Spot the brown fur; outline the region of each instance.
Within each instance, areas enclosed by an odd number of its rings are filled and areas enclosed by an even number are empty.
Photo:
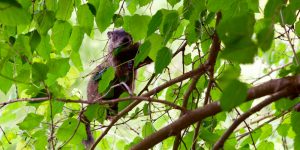
[[[109,53],[101,64],[96,67],[92,73],[91,77],[88,83],[87,90],[87,97],[89,102],[93,102],[98,100],[102,97],[98,92],[98,80],[95,80],[95,76],[106,68],[112,66],[115,68],[115,78],[113,81],[113,85],[119,84],[121,82],[125,82],[132,92],[134,88],[134,81],[136,74],[136,69],[138,68],[133,68],[133,60],[137,53],[139,47],[139,43],[132,44],[132,37],[127,33],[123,30],[116,30],[108,33],[109,41],[108,51]],[[91,132],[90,127],[90,120],[83,116],[81,120],[86,124],[86,130],[88,138],[83,142],[88,149],[94,142]],[[106,100],[117,98],[124,92],[128,92],[124,86],[116,86],[114,90],[113,96],[108,98],[101,98]],[[117,104],[113,104],[115,105],[111,105],[107,112],[107,115],[110,116],[117,114],[118,110]],[[120,51],[116,54],[113,54],[116,50]]]

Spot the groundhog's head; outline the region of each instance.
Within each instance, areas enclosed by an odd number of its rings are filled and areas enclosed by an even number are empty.
[[[118,29],[118,30],[111,31],[107,33],[107,35],[109,39],[109,51],[112,52],[113,50],[125,48],[131,45],[132,43],[132,38],[130,34],[126,32],[122,29]]]

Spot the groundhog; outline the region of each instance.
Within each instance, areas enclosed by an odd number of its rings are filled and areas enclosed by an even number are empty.
[[[130,34],[121,29],[118,30],[115,30],[107,33],[109,40],[108,49],[108,53],[103,62],[95,68],[88,83],[87,90],[87,97],[89,102],[93,102],[99,100],[99,99],[106,100],[118,98],[123,92],[128,92],[128,87],[130,91],[134,91],[134,82],[136,75],[136,70],[143,65],[148,64],[152,62],[150,58],[146,58],[146,60],[138,65],[138,67],[134,67],[134,63],[133,61],[138,51],[140,43],[134,43]],[[107,68],[112,66],[115,70],[115,77],[111,83],[110,86],[116,85],[122,82],[127,85],[121,85],[115,87],[111,90],[110,94],[105,93],[104,98],[98,91],[98,83],[101,76],[107,69]],[[82,119],[86,126],[87,138],[84,143],[88,149],[94,142],[94,140],[90,130],[90,120],[83,116]],[[108,106],[110,107],[107,110],[107,118],[111,117],[117,114],[118,110],[118,104]]]
[[[117,30],[107,33],[109,40],[108,49],[108,53],[103,62],[95,68],[92,74],[87,87],[87,97],[89,102],[92,102],[102,97],[98,90],[98,82],[101,77],[101,75],[105,72],[108,67],[113,66],[115,70],[115,79],[112,81],[114,85],[118,84],[123,81],[132,91],[134,86],[133,80],[134,81],[136,69],[133,66],[133,60],[138,51],[139,43],[133,44],[131,35],[121,29],[122,30]],[[102,99],[110,99],[117,98],[124,92],[128,90],[123,86],[118,86],[113,89],[113,94],[108,95]],[[109,111],[107,115],[116,114],[117,110],[117,105],[113,105]]]

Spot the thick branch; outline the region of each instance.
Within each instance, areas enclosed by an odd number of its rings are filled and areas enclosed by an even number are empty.
[[[198,121],[205,119],[207,117],[212,116],[222,111],[222,110],[218,102],[214,102],[207,105],[201,108],[188,112],[180,118],[169,125],[163,128],[158,131],[147,137],[138,144],[131,149],[136,150],[147,149],[152,147],[158,143],[171,136],[175,135],[184,129]],[[268,95],[281,91],[283,88],[287,88],[288,87],[290,92],[289,95],[284,95],[287,96],[293,96],[300,93],[299,86],[300,88],[300,76],[293,76],[275,80],[271,80],[260,85],[252,88],[248,90],[248,100],[254,99]],[[261,92],[264,91],[265,93]]]

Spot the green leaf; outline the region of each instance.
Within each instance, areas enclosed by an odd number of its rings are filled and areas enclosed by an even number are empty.
[[[226,111],[230,111],[233,108],[241,104],[246,100],[247,94],[247,88],[246,84],[243,83],[237,80],[232,80],[224,90],[222,95],[220,99],[221,108]]]
[[[277,129],[278,134],[281,136],[286,137],[288,134],[288,132],[290,128],[290,124],[279,124],[278,128]]]
[[[168,88],[167,89],[165,96],[165,99],[170,102],[174,102],[177,96],[175,95],[178,95],[179,91],[179,86],[176,84],[174,84]]]
[[[270,150],[274,150],[274,144],[271,142],[266,141],[262,141],[258,146],[257,149],[259,150],[263,150],[267,149]]]
[[[172,52],[169,48],[165,47],[164,47],[160,49],[157,54],[155,61],[155,73],[157,74],[162,73],[163,69],[167,67],[171,61],[172,57]]]
[[[206,128],[201,128],[199,133],[199,137],[205,141],[212,144],[216,142],[218,139],[218,135],[214,133],[213,133]]]
[[[193,142],[193,137],[194,133],[193,132],[189,132],[185,134],[182,140],[184,140],[180,143],[180,147],[185,147],[185,145],[187,149],[191,149]]]
[[[37,23],[38,27],[37,28],[38,32],[43,35],[46,34],[47,34],[48,30],[53,26],[56,19],[55,16],[54,12],[45,10],[35,15],[35,19]]]
[[[72,32],[72,27],[70,23],[63,21],[56,21],[54,25],[52,30],[53,32],[51,36],[51,38],[55,47],[56,47],[58,51],[60,51],[68,44],[70,36]]]
[[[83,124],[79,122],[79,120],[72,118],[70,118],[63,122],[63,123],[58,129],[56,133],[56,135],[57,139],[63,142],[67,141],[68,139],[72,137],[72,140],[69,142],[76,144],[81,143],[86,137],[84,126]],[[79,123],[79,128],[78,126]]]
[[[99,5],[95,20],[100,32],[101,32],[105,31],[107,27],[111,24],[112,18],[114,14],[114,13],[118,7],[118,5],[114,4],[114,1],[108,0],[101,0],[99,3]]]
[[[200,16],[200,14],[203,10],[207,9],[206,6],[206,1],[204,0],[184,0],[183,3],[183,17],[191,22],[196,21],[194,20],[199,20]],[[216,5],[221,2],[218,1],[218,2],[214,4]]]
[[[33,113],[29,113],[26,117],[22,122],[17,124],[21,130],[25,130],[30,131],[34,129],[38,128],[38,127],[40,123],[43,119],[44,117],[41,115],[40,115]]]
[[[142,135],[144,138],[150,135],[155,132],[155,129],[152,123],[150,122],[146,122],[142,129]]]
[[[29,62],[32,58],[32,53],[30,45],[30,40],[28,36],[20,35],[19,35],[14,44],[14,49],[20,54],[18,55],[22,55],[22,56],[27,58],[24,59],[29,59]]]
[[[125,30],[126,31],[131,34],[135,42],[136,41],[140,40],[146,37],[148,28],[147,27],[151,18],[150,16],[142,15],[138,15],[136,14],[132,16],[124,16],[124,24],[123,26]]]
[[[47,120],[50,121],[51,119],[51,114],[53,119],[57,113],[58,114],[62,112],[63,110],[64,104],[65,104],[64,102],[56,101],[52,99],[51,102],[52,107],[51,105],[50,107],[50,102],[49,100],[49,105],[47,111],[48,116],[47,114]],[[52,108],[52,115],[51,112],[51,106]]]
[[[258,13],[259,11],[259,0],[247,0],[248,5],[249,9],[250,9],[255,12]]]
[[[48,66],[42,63],[37,63],[37,62],[33,64],[32,65],[32,77],[33,81],[42,81],[46,80],[47,76],[46,76],[48,72],[49,69]]]
[[[268,124],[264,125],[261,129],[262,129],[262,133],[260,137],[260,140],[263,141],[267,139],[273,134],[273,130],[272,125]]]
[[[1,82],[0,90],[4,92],[5,93],[7,93],[11,87],[13,83],[13,81],[9,79],[12,79],[13,77],[13,64],[7,61],[7,62],[4,63],[3,67],[0,67],[0,84]]]
[[[236,2],[236,0],[208,0],[208,2],[207,6],[208,10],[212,11],[213,12],[217,12],[221,10],[223,10],[229,8],[232,4]]]
[[[298,135],[296,135],[294,139],[294,146],[293,148],[296,150],[299,150],[300,148],[300,143],[299,142],[295,142],[296,141],[300,141],[300,136]]]
[[[30,14],[24,9],[22,7],[16,0],[6,0],[0,2],[0,13],[1,15],[0,20],[0,24],[8,25],[13,26],[28,24],[29,24],[31,20],[30,21],[31,17]]]
[[[247,14],[243,14],[233,17],[229,18],[225,20],[221,20],[220,24],[217,27],[217,32],[220,38],[225,44],[225,45],[229,45],[231,44],[235,45],[237,41],[241,39],[241,38],[250,39],[252,36],[254,28],[255,21],[254,14],[250,13],[245,13]]]
[[[48,74],[51,74],[58,78],[59,77],[64,77],[66,75],[70,68],[69,61],[69,59],[67,58],[62,58],[58,59],[51,59],[48,63],[48,65],[47,63],[49,69]]]
[[[221,98],[221,94],[222,94],[220,90],[216,88],[212,88],[212,91],[211,89],[210,93],[212,100],[217,101],[215,100],[219,100]]]
[[[90,122],[91,121],[96,120],[100,122],[101,123],[103,123],[106,118],[106,113],[107,109],[106,111],[107,108],[101,105],[97,104],[91,104],[93,105],[88,105],[88,106],[85,112],[84,113],[84,114]]]
[[[121,27],[124,23],[123,17],[122,16],[118,14],[114,14],[113,18],[114,26],[118,28],[119,27]]]
[[[280,14],[280,10],[284,3],[285,3],[284,0],[269,0],[266,5],[264,11],[264,16],[265,18],[269,18],[276,21],[276,22],[280,20],[279,19],[278,17],[280,16],[279,12]]]
[[[201,25],[199,21],[193,21],[195,22],[190,22],[187,26],[185,31],[185,35],[187,39],[187,43],[190,45],[198,41],[201,35]]]
[[[257,34],[258,46],[260,46],[263,51],[270,49],[272,43],[274,38],[274,25],[273,25],[271,20],[265,19],[257,22],[256,26],[260,26],[257,28],[260,28]]]
[[[39,44],[41,40],[41,37],[37,31],[38,30],[35,30],[27,34],[30,36],[30,43],[31,51],[34,52]]]
[[[275,102],[275,107],[278,112],[280,112],[288,110],[292,107],[298,103],[299,103],[299,99],[291,100],[287,98],[281,98],[281,99]]]
[[[94,17],[92,13],[89,8],[88,4],[84,4],[84,5],[79,6],[77,13],[77,20],[81,28],[82,27],[84,31],[87,35],[90,35],[92,30],[93,30],[94,22]]]
[[[181,1],[179,0],[167,0],[168,3],[173,7],[175,7],[173,6],[179,2]]]
[[[164,37],[164,43],[167,43],[168,41],[172,36],[174,31],[176,31],[177,27],[179,26],[180,22],[179,16],[177,11],[168,11],[164,18],[162,25],[162,27],[160,31],[161,32],[163,37]]]
[[[151,49],[148,55],[151,59],[155,61],[156,60],[157,52],[164,46],[163,43],[163,38],[159,35],[157,34],[153,34],[147,38],[147,41],[150,41],[151,45]]]
[[[41,36],[41,41],[37,48],[37,50],[36,50],[39,55],[46,60],[49,60],[50,58],[51,49],[50,40],[50,36],[47,34],[43,36]]]
[[[78,52],[82,43],[84,36],[84,34],[82,30],[79,26],[73,26],[72,34],[71,34],[69,42],[73,51]]]
[[[79,52],[73,51],[72,52],[70,56],[71,59],[76,68],[80,71],[83,71],[83,68],[80,55]]]
[[[163,19],[163,16],[162,11],[157,11],[155,15],[154,14],[150,21],[148,25],[147,37],[148,36],[149,36],[157,30],[161,23]]]
[[[253,41],[249,38],[244,38],[237,41],[236,42],[225,46],[224,51],[221,53],[221,57],[228,60],[238,63],[246,64],[251,63],[253,63],[254,59],[255,54],[256,56],[257,51],[257,47]]]
[[[151,0],[139,0],[139,4],[141,8],[142,7],[145,6],[151,2],[153,1]]]
[[[300,134],[300,127],[299,129],[300,123],[300,113],[298,112],[294,112],[296,111],[292,112],[291,117],[291,122],[292,128],[295,133],[295,134],[299,136]]]
[[[253,101],[249,101],[247,102],[246,102],[240,105],[239,107],[243,112],[247,112],[251,107],[253,103]]]
[[[186,65],[190,65],[192,62],[191,53],[190,53],[186,55],[184,55],[184,64]]]
[[[141,137],[138,136],[134,138],[129,144],[124,147],[124,149],[129,149],[135,145],[139,143],[143,140]]]
[[[294,9],[294,6],[290,4],[286,7],[283,7],[282,10],[282,19],[279,20],[281,20],[280,22],[283,24],[293,25],[295,23],[296,19],[296,9]],[[282,21],[283,20],[283,23]]]
[[[145,41],[139,48],[139,50],[137,54],[134,59],[134,66],[137,67],[138,65],[139,64],[144,61],[147,57],[151,49],[151,43],[149,41]]]
[[[295,25],[295,32],[299,37],[300,35],[300,21],[298,21]]]
[[[129,10],[130,14],[134,14],[135,13],[137,8],[136,8],[139,2],[139,0],[128,0],[126,1],[128,12]]]
[[[99,81],[98,86],[99,84],[98,88],[98,92],[101,93],[106,92],[104,91],[108,90],[110,83],[115,77],[115,69],[112,67],[108,67],[103,73],[101,79]]]
[[[149,110],[149,104],[144,104],[143,109],[143,113],[145,116],[149,115],[150,111]]]
[[[241,73],[241,69],[240,65],[236,64],[231,64],[229,65],[224,65],[224,69],[223,69],[222,73],[218,79],[218,81],[223,82],[227,82],[235,79],[239,79],[237,78],[239,77]]]
[[[57,4],[58,6],[57,0],[48,0],[46,1],[45,2],[45,3],[47,10],[55,11],[57,8]]]
[[[299,10],[300,6],[300,1],[296,0],[291,0],[289,1],[290,5],[293,5],[293,9]]]
[[[132,100],[127,100],[125,101],[119,102],[118,105],[118,112],[122,111],[124,109],[130,104],[131,104]],[[124,92],[123,92],[119,97],[119,98],[123,98],[131,96],[128,94],[130,93]]]
[[[43,129],[36,131],[33,135],[32,133],[32,137],[36,138],[35,139],[34,145],[35,149],[44,149],[48,143],[47,138],[47,134],[45,129]]]
[[[74,0],[59,0],[58,4],[58,8],[56,12],[56,18],[60,20],[65,20],[65,21],[69,19],[70,19],[71,15],[73,11],[73,8]]]

